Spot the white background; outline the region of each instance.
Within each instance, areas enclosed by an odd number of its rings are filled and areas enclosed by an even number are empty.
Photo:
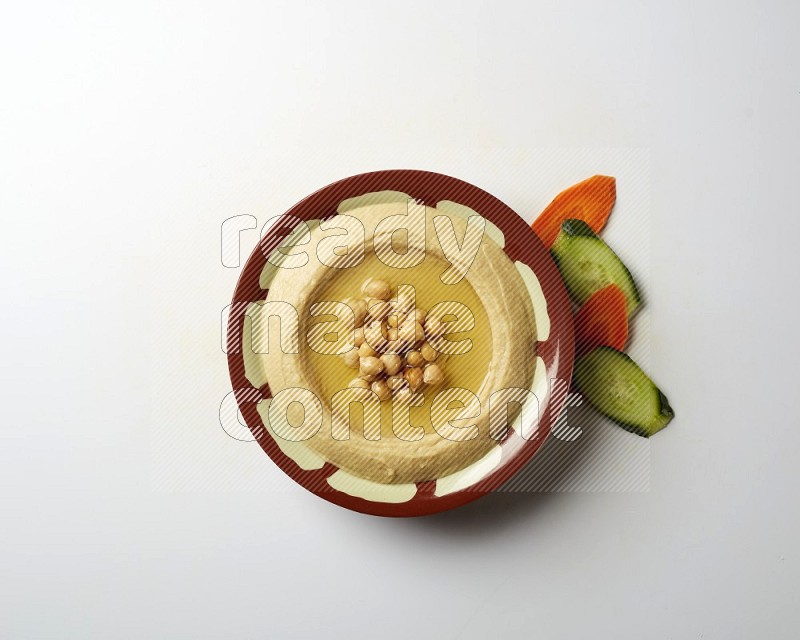
[[[797,76],[799,5],[788,2],[559,2],[542,3],[250,3],[6,3],[0,20],[0,214],[2,218],[3,441],[0,447],[0,636],[10,638],[410,638],[795,638],[800,595],[797,371],[798,182],[800,81]],[[650,491],[634,493],[503,493],[431,519],[396,521],[351,514],[298,489],[258,481],[270,462],[256,448],[219,435],[214,408],[228,375],[214,335],[237,274],[219,266],[219,223],[228,216],[249,213],[264,221],[319,186],[360,171],[401,166],[443,171],[482,186],[531,218],[561,186],[607,167],[589,167],[599,148],[644,148],[649,159],[650,276],[646,292],[650,324],[649,369],[668,394],[679,417],[650,443]],[[585,158],[540,177],[527,171],[526,158],[575,147]],[[175,444],[166,456],[163,435],[192,430],[217,448]]]

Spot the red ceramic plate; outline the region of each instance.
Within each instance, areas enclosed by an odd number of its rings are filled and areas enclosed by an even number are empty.
[[[352,176],[329,185],[303,199],[274,224],[247,261],[234,292],[227,334],[229,370],[238,405],[250,430],[267,455],[289,476],[311,492],[331,502],[355,511],[382,516],[415,516],[436,513],[466,504],[498,488],[522,468],[541,447],[564,404],[572,373],[574,350],[573,326],[569,300],[558,271],[547,250],[524,220],[500,200],[477,187],[458,179],[437,173],[414,170],[386,170]],[[388,501],[374,490],[341,490],[341,484],[330,480],[340,470],[329,462],[320,463],[316,468],[302,465],[282,449],[265,426],[257,409],[259,401],[272,397],[268,387],[254,388],[246,378],[243,352],[241,345],[247,308],[251,303],[268,298],[269,291],[259,288],[259,277],[269,255],[286,236],[288,220],[316,220],[334,215],[341,201],[377,191],[398,191],[432,207],[442,201],[456,202],[478,212],[502,232],[505,243],[504,250],[512,261],[528,265],[538,281],[538,306],[534,304],[537,326],[549,324],[549,330],[539,332],[535,357],[540,359],[534,380],[544,375],[535,393],[539,401],[539,425],[524,438],[513,430],[498,445],[499,450],[493,460],[478,461],[483,466],[467,476],[469,484],[449,481],[447,489],[437,488],[436,480],[409,485],[406,494],[398,497],[397,485],[384,485],[394,491]]]

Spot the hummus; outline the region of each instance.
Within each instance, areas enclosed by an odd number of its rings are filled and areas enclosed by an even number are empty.
[[[300,440],[323,459],[352,474],[379,483],[414,483],[441,478],[474,463],[496,445],[503,430],[519,413],[519,404],[503,389],[530,389],[535,367],[536,329],[532,304],[521,275],[500,246],[481,230],[476,246],[469,248],[470,220],[417,204],[421,235],[414,239],[415,230],[401,229],[403,216],[412,212],[405,202],[364,205],[317,224],[301,224],[283,246],[274,252],[261,279],[269,285],[268,303],[286,303],[297,311],[296,327],[281,315],[280,340],[276,334],[277,323],[264,316],[254,322],[253,333],[270,331],[268,348],[258,355],[273,397],[267,425],[273,437]],[[352,329],[330,304],[359,294],[363,282],[371,278],[414,287],[416,308],[431,309],[441,303],[470,311],[472,317],[445,338],[462,346],[442,358],[445,381],[404,398],[365,404],[333,402],[336,393],[347,389],[355,373],[343,363],[341,354],[352,347]],[[397,252],[395,264],[385,264],[387,242]],[[424,237],[424,256],[414,255]],[[397,228],[385,225],[388,219],[399,221]],[[323,335],[324,349],[313,345]],[[453,256],[462,250],[461,262]],[[296,337],[283,335],[296,330]]]

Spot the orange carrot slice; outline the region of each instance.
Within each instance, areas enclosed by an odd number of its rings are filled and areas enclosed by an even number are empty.
[[[576,346],[576,358],[601,346],[608,346],[620,351],[624,349],[628,336],[628,324],[625,295],[618,286],[611,284],[593,294],[579,310],[574,319]]]
[[[587,223],[595,233],[599,233],[606,224],[616,199],[616,186],[614,177],[599,175],[595,175],[560,192],[533,223],[532,228],[547,248],[550,249],[560,230],[562,223],[567,219],[579,219]]]

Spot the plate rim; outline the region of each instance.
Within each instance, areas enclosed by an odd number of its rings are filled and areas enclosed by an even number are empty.
[[[357,174],[340,179],[313,192],[278,216],[276,221],[251,252],[238,278],[230,308],[226,337],[226,348],[229,373],[237,404],[251,433],[262,449],[283,472],[310,492],[334,504],[365,514],[390,517],[409,517],[433,514],[465,505],[499,488],[525,466],[541,448],[566,402],[574,364],[574,334],[571,304],[565,287],[550,253],[522,217],[498,198],[471,183],[445,174],[415,169],[387,169]],[[259,279],[266,259],[285,237],[280,233],[289,221],[323,219],[337,214],[336,207],[343,200],[368,193],[387,190],[400,191],[431,206],[446,199],[469,207],[497,226],[506,236],[505,252],[513,262],[520,261],[532,269],[540,283],[550,319],[550,334],[546,340],[537,342],[537,356],[543,356],[548,384],[547,401],[540,415],[536,435],[518,446],[516,450],[476,484],[443,496],[434,496],[436,480],[417,483],[417,493],[408,501],[400,503],[374,502],[336,490],[326,480],[339,468],[327,461],[320,469],[304,470],[283,452],[264,426],[256,407],[259,401],[271,397],[268,387],[255,388],[246,378],[243,351],[238,348],[242,337],[247,308],[252,303],[266,298],[268,291],[260,288]],[[565,386],[553,394],[550,382],[555,379],[564,380]]]

